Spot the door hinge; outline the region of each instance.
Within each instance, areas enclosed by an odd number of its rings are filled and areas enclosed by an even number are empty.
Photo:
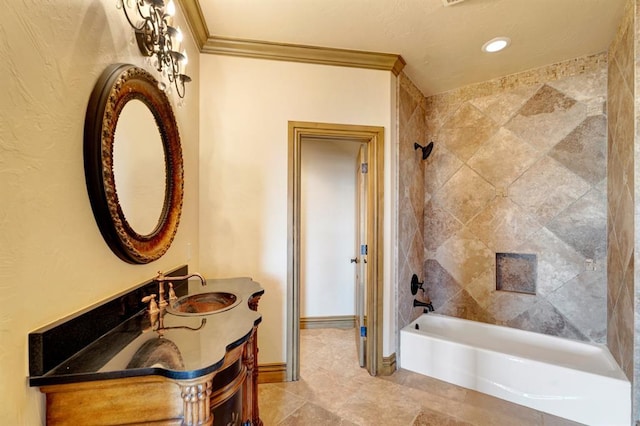
[[[360,254],[363,255],[368,255],[368,246],[366,245],[361,245],[360,250]]]
[[[363,174],[367,174],[368,172],[368,163],[362,163],[361,166],[361,173]]]
[[[367,328],[365,326],[361,326],[360,329],[360,336],[362,337],[366,337],[367,335]]]

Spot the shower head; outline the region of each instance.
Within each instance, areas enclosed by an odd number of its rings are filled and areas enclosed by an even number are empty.
[[[433,149],[434,144],[435,143],[431,142],[425,146],[422,146],[416,142],[415,144],[414,142],[414,149],[416,150],[421,149],[422,151],[422,159],[424,160],[428,158],[431,153]]]

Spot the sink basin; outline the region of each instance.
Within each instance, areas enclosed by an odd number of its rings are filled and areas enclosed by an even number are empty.
[[[194,316],[211,314],[226,311],[236,306],[241,302],[241,298],[232,293],[224,292],[209,292],[184,296],[172,303],[166,308],[168,312],[176,315],[189,316]]]

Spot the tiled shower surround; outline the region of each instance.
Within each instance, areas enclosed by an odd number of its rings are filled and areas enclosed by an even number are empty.
[[[608,206],[609,210],[608,227],[608,252],[607,343],[613,356],[633,383],[634,419],[640,419],[638,403],[640,396],[640,364],[639,343],[634,341],[634,302],[637,298],[634,282],[639,282],[634,276],[638,270],[634,264],[638,251],[633,249],[640,241],[637,208],[634,201],[638,199],[635,192],[640,188],[637,181],[640,177],[638,170],[637,147],[634,154],[634,139],[638,139],[638,117],[634,115],[634,104],[636,80],[638,75],[634,48],[639,39],[638,34],[637,2],[633,0],[627,3],[625,14],[617,34],[609,50],[608,71]],[[635,316],[636,330],[640,322],[637,310]],[[634,213],[636,218],[634,225]]]
[[[424,277],[427,292],[438,313],[582,340],[606,343],[606,333],[607,149],[605,103],[607,91],[607,55],[599,54],[495,80],[426,98],[425,136],[418,136],[423,125],[413,116],[403,124],[403,111],[416,111],[400,89],[400,246],[404,243],[405,259],[400,257],[398,320],[400,328],[422,312],[409,306],[413,298],[408,291],[408,282],[420,243],[403,240],[402,235],[423,235],[424,267],[417,272]],[[534,255],[537,260],[535,294],[496,290],[496,253],[522,253]],[[421,187],[404,174],[424,176],[424,226],[413,231],[411,214],[405,213],[402,196],[415,203],[412,192]],[[432,140],[436,143],[431,157],[422,163],[423,170],[416,170],[407,150],[414,144],[402,135],[415,135],[418,141]],[[420,210],[412,205],[414,215]]]
[[[399,148],[398,155],[400,167],[398,178],[399,189],[398,194],[398,261],[397,318],[398,330],[411,322],[414,309],[412,305],[413,299],[410,290],[411,275],[415,273],[422,279],[424,258],[424,169],[421,151],[414,150],[414,142],[424,146],[428,142],[425,122],[426,116],[426,100],[422,94],[402,72],[398,79],[398,90]]]

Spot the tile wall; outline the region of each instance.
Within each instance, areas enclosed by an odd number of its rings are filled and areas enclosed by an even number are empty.
[[[607,56],[600,54],[569,61],[426,98],[426,137],[435,141],[434,153],[424,163],[424,285],[438,313],[587,341],[606,342],[607,192],[607,159],[605,102],[607,93]],[[536,295],[496,290],[496,257],[497,253],[536,254]],[[401,162],[400,180],[404,173],[410,173]],[[399,304],[407,303],[401,290]],[[422,312],[415,308],[410,318]]]
[[[425,126],[426,111],[425,107],[426,101],[423,95],[405,74],[401,73],[398,79],[398,100],[399,138],[398,157],[399,161],[398,190],[398,251],[397,304],[397,331],[412,321],[413,306],[413,297],[410,291],[411,276],[415,273],[423,280],[424,247],[424,238],[423,234],[424,224],[424,163],[421,152],[414,149],[414,142],[425,146],[426,124]]]
[[[639,178],[637,172],[634,179],[634,146],[635,118],[634,105],[635,89],[634,44],[636,39],[635,32],[635,0],[630,0],[627,4],[625,14],[616,37],[609,50],[608,81],[608,198],[609,217],[608,222],[608,250],[607,343],[611,352],[628,377],[633,380],[634,394],[638,395],[638,377],[634,377],[634,278],[636,269],[634,263],[634,246],[639,240],[638,230],[634,224],[634,204],[636,197],[634,191],[634,180]],[[637,408],[638,404],[634,402],[634,418],[638,419]],[[636,364],[640,356],[636,355]],[[636,375],[639,368],[635,368]]]

